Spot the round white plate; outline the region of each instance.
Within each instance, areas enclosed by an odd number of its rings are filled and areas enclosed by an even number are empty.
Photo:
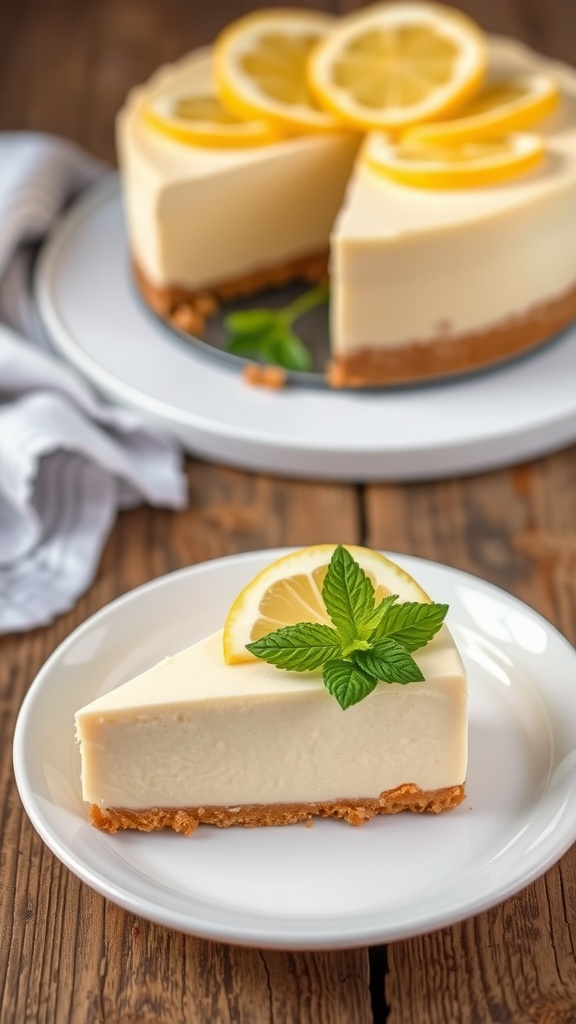
[[[135,291],[131,278],[118,180],[113,176],[89,191],[63,219],[45,247],[38,266],[37,295],[41,315],[56,348],[107,396],[141,411],[166,430],[178,436],[190,452],[221,462],[279,474],[349,481],[421,479],[477,472],[541,455],[576,440],[576,326],[530,356],[494,371],[442,384],[399,390],[350,392],[290,387],[278,392],[246,385],[237,370],[187,347],[146,310]]]
[[[83,624],[55,652],[36,678],[23,704],[15,732],[14,765],[21,798],[33,824],[52,851],[85,882],[122,907],[167,926],[208,938],[249,945],[297,949],[350,947],[390,941],[443,927],[487,908],[518,891],[556,861],[576,837],[576,652],[555,629],[528,607],[499,589],[457,570],[407,556],[393,556],[438,600],[450,603],[449,621],[470,675],[470,756],[466,801],[446,815],[402,815],[376,818],[359,829],[328,819],[289,827],[221,830],[204,826],[188,838],[171,833],[106,835],[90,826],[80,792],[80,759],[74,740],[73,712],[93,698],[219,627],[236,593],[254,574],[283,552],[266,551],[216,560],[160,578],[118,599]]]

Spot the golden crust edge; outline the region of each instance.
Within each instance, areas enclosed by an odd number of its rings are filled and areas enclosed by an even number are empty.
[[[138,288],[147,304],[161,317],[170,320],[182,304],[188,304],[202,312],[206,298],[216,303],[255,294],[264,289],[284,286],[292,282],[300,280],[313,284],[328,278],[328,252],[318,252],[295,258],[273,267],[257,268],[248,274],[236,278],[195,289],[178,285],[161,287],[152,283],[133,257],[132,263],[133,273]]]
[[[112,834],[120,830],[131,829],[148,832],[168,828],[184,834],[191,834],[201,823],[223,828],[232,826],[255,827],[288,825],[301,821],[309,821],[316,816],[340,819],[354,826],[359,826],[379,814],[394,814],[406,811],[421,813],[441,813],[456,808],[465,798],[464,784],[424,791],[411,782],[381,793],[378,798],[328,800],[316,802],[269,804],[250,804],[233,807],[208,806],[183,808],[171,808],[157,807],[145,809],[109,808],[103,809],[94,804],[90,804],[90,820],[95,827]]]
[[[326,381],[334,388],[375,387],[447,378],[490,368],[529,352],[550,340],[576,319],[576,280],[574,285],[560,295],[507,319],[478,331],[465,334],[454,334],[449,325],[436,336],[425,340],[414,340],[385,349],[372,346],[369,341],[357,352],[345,356],[333,355],[326,369]],[[252,294],[269,287],[281,287],[291,281],[301,279],[314,283],[328,277],[327,254],[315,254],[272,268],[264,268],[246,276],[197,291],[176,286],[161,288],[150,282],[135,260],[133,266],[136,283],[146,303],[159,315],[193,334],[202,334],[206,309],[216,308],[219,301]]]
[[[465,334],[453,334],[448,328],[438,336],[425,341],[411,341],[402,346],[388,349],[367,346],[348,356],[333,355],[326,371],[327,380],[332,387],[375,387],[388,384],[405,384],[448,377],[491,368],[516,357],[526,354],[551,340],[576,319],[576,280],[574,285],[562,294],[512,317],[478,331]]]

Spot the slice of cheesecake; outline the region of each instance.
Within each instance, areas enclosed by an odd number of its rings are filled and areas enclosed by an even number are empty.
[[[167,827],[190,834],[198,824],[256,826],[290,824],[316,815],[335,817],[357,826],[377,814],[407,810],[440,812],[457,806],[463,799],[467,760],[467,682],[460,656],[445,626],[415,657],[426,680],[405,685],[380,683],[369,697],[344,711],[323,686],[321,673],[296,673],[279,670],[259,660],[231,666],[224,663],[221,631],[167,659],[76,712],[77,737],[81,750],[83,798],[90,804],[91,823],[109,832],[130,828],[148,831]]]

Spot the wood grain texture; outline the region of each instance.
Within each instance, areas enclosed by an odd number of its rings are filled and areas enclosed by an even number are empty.
[[[394,945],[372,955],[375,1017],[370,1004],[367,951],[297,955],[238,949],[179,935],[125,913],[81,884],[43,847],[20,806],[11,771],[11,741],[17,710],[32,678],[58,643],[85,618],[116,596],[164,572],[235,551],[334,540],[361,542],[436,559],[483,576],[528,601],[576,642],[576,452],[572,450],[518,469],[440,483],[354,487],[277,480],[189,461],[190,505],[180,514],[142,508],[121,516],[110,538],[96,580],[75,608],[44,630],[0,640],[0,1024],[219,1024],[480,1024],[576,1024],[576,852],[572,850],[539,881],[503,905],[450,929]],[[0,0],[0,128],[52,131],[76,140],[98,156],[114,161],[113,118],[128,88],[145,78],[160,64],[209,41],[223,24],[254,6],[246,0],[222,0],[210,5],[191,0],[82,0]],[[576,4],[569,0],[462,0],[458,5],[491,31],[513,34],[546,53],[576,63]],[[359,5],[352,0],[336,0],[315,6],[342,11]]]
[[[383,485],[366,488],[366,543],[439,561],[478,575],[517,595],[556,624],[572,642],[576,642],[576,451],[572,449],[533,464],[461,480],[398,487]],[[552,870],[513,899],[459,926],[390,946],[384,999],[389,1007],[388,1024],[444,1024],[448,1022],[468,1024],[573,1024],[576,1020],[576,910],[573,897],[576,881],[576,851],[574,847]]]
[[[245,550],[314,543],[330,537],[359,540],[359,503],[354,487],[283,481],[189,461],[190,503],[185,512],[173,513],[145,508],[121,515],[109,540],[96,581],[75,609],[46,629],[18,637],[0,638],[0,803],[2,843],[0,865],[0,1021],[4,1024],[128,1024],[150,1022],[169,1024],[369,1024],[371,1018],[367,955],[364,951],[314,954],[289,954],[237,949],[186,937],[127,914],[84,886],[50,854],[30,825],[16,795],[10,764],[11,741],[17,710],[34,675],[58,643],[86,617],[118,595],[158,575],[206,559]]]

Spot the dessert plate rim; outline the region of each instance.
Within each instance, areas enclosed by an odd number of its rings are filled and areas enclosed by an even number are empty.
[[[471,703],[471,756],[465,804],[441,817],[412,815],[376,818],[358,830],[333,821],[316,821],[312,830],[299,825],[272,829],[200,829],[190,837],[130,833],[108,836],[91,827],[79,791],[79,758],[73,738],[73,710],[175,650],[219,627],[235,591],[268,562],[293,548],[230,555],[168,574],[125,594],[94,614],[64,640],[39,672],[24,701],[16,725],[13,756],[16,781],[25,810],[47,846],[78,878],[128,911],[183,932],[234,944],[283,949],[337,949],[394,941],[445,927],[485,910],[518,892],[552,866],[576,840],[576,690],[571,685],[576,667],[576,651],[550,623],[523,602],[495,586],[460,570],[409,555],[389,555],[417,578],[428,592],[451,605],[449,621],[469,671]],[[367,901],[360,882],[318,897],[318,907],[305,910],[299,904],[312,865],[321,889],[326,849],[337,851],[334,869],[338,876],[351,850],[365,861],[369,889]],[[399,898],[380,877],[394,848],[412,860],[426,843],[425,888],[413,895],[399,875]],[[287,903],[282,887],[294,883],[295,911]],[[259,850],[267,871],[253,865]],[[184,621],[182,607],[190,606],[190,625]],[[508,779],[501,793],[502,759]],[[491,757],[478,760],[481,744]],[[444,862],[444,847],[454,852]],[[159,621],[155,636],[150,623]]]
[[[431,479],[495,468],[544,454],[576,441],[576,394],[569,386],[576,360],[576,324],[534,352],[496,368],[443,382],[381,390],[354,391],[290,386],[277,393],[245,384],[237,368],[188,346],[145,308],[132,283],[121,207],[119,179],[113,173],[89,188],[63,216],[44,245],[37,264],[35,290],[39,312],[53,347],[104,395],[136,411],[181,441],[189,453],[247,469],[291,476],[348,481]]]

